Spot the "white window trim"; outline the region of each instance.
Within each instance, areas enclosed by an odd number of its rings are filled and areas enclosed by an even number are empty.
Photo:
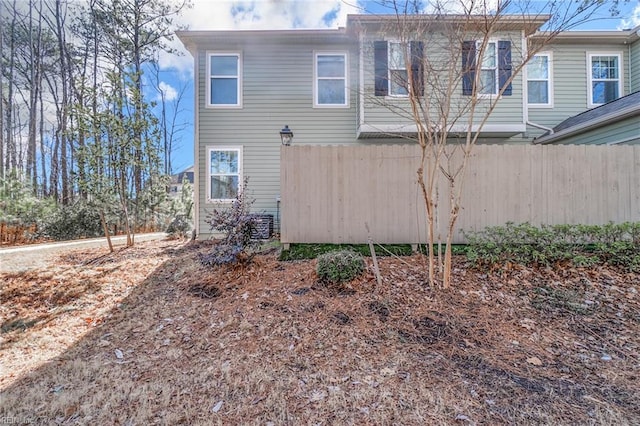
[[[619,51],[591,51],[586,53],[587,83],[587,104],[590,109],[604,104],[601,103],[593,103],[593,93],[592,62],[592,57],[597,56],[614,56],[618,57],[618,98],[623,97],[623,79],[624,75],[623,54]]]
[[[206,108],[225,109],[241,109],[243,101],[242,97],[243,91],[243,58],[241,52],[233,51],[206,51]],[[212,77],[211,72],[211,56],[238,56],[238,64],[237,77],[238,81],[237,90],[237,95],[238,103],[234,104],[212,104],[211,95],[211,81]]]
[[[496,61],[494,74],[495,78],[495,85],[493,93],[480,93],[478,90],[476,95],[478,99],[488,99],[492,100],[498,98],[499,100],[498,94],[500,89],[499,56],[499,39],[488,39],[484,54],[491,43],[494,43],[495,47],[495,57]],[[481,75],[482,69],[482,58],[480,55],[480,49],[482,45],[482,40],[476,40],[476,63],[475,72]],[[477,77],[479,82],[481,80]]]
[[[554,96],[553,73],[553,52],[538,52],[535,56],[547,56],[548,71],[548,79],[546,80],[548,84],[548,103],[528,103],[528,81],[543,81],[545,80],[530,80],[527,73],[526,83],[527,87],[527,103],[528,107],[537,108],[554,108]]]
[[[406,41],[407,46],[406,47],[407,51],[405,53],[405,68],[391,68],[391,44],[402,44],[403,41],[396,39],[388,39],[387,44],[387,98],[408,98],[411,90],[411,86],[407,88],[407,94],[391,94],[392,82],[392,71],[404,70],[408,72],[406,60],[411,58],[411,41]],[[412,82],[408,82],[409,86]]]
[[[206,147],[206,203],[230,203],[235,199],[215,199],[211,198],[211,151],[238,151],[238,192],[242,191],[243,182],[243,146],[218,146],[210,145]]]
[[[349,100],[349,59],[348,52],[344,51],[314,51],[313,81],[313,104],[314,108],[348,108],[350,103]],[[345,87],[345,104],[318,104],[318,83],[320,79],[317,74],[318,56],[343,56],[345,61],[344,77]],[[337,77],[329,78],[331,77],[324,77],[321,79],[342,79]]]

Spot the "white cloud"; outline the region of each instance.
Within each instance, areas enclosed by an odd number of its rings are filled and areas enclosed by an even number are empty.
[[[240,0],[236,1],[222,0],[193,0],[193,7],[184,11],[177,21],[181,24],[187,25],[189,30],[269,29],[314,28],[336,28],[340,26],[345,26],[347,14],[361,13],[357,0],[350,1],[340,0]],[[182,54],[181,56],[164,52],[160,54],[159,62],[161,69],[173,68],[183,73],[185,80],[192,76],[193,59],[177,38],[169,45]]]
[[[218,1],[204,0],[193,0],[194,7],[183,14],[183,20],[194,30],[254,29],[322,28],[344,26],[346,22],[347,13],[356,13],[360,10],[356,6],[341,0],[240,0],[234,1],[222,0]]]
[[[174,100],[178,97],[178,93],[176,89],[172,86],[169,84],[163,81],[161,81],[158,86],[159,90],[163,92],[164,94],[164,99],[169,102]],[[160,94],[159,97],[160,99]]]
[[[631,13],[628,19],[623,18],[621,21],[620,29],[627,28],[634,28],[640,25],[640,4],[639,4],[635,6],[635,7],[631,12]]]

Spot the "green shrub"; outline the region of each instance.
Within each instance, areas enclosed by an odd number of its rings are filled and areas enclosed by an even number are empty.
[[[170,237],[175,238],[186,238],[191,230],[192,230],[192,226],[189,220],[183,215],[177,215],[171,222],[167,228],[166,232]]]
[[[100,220],[99,213],[93,208],[82,202],[78,202],[69,206],[60,207],[51,215],[45,219],[42,227],[42,231],[44,235],[58,241],[90,237],[98,237],[103,235],[103,231]]]
[[[519,224],[508,223],[504,226],[489,227],[481,231],[464,233],[468,241],[467,254],[468,259],[477,266],[490,266],[498,264],[515,263],[525,265],[540,265],[545,266],[564,261],[570,261],[576,266],[587,267],[602,263],[617,266],[631,271],[640,270],[640,223],[609,223],[601,226],[595,225],[544,225],[537,227],[527,223]]]
[[[166,233],[171,237],[176,238],[186,238],[193,229],[193,188],[191,184],[185,176],[182,183],[182,189],[179,197],[168,200],[168,211],[166,216],[170,221],[166,229]]]
[[[572,260],[573,265],[577,267],[591,267],[601,263],[599,256],[588,255],[584,255],[578,254],[573,257]]]
[[[362,274],[365,269],[365,263],[362,255],[351,250],[340,250],[318,255],[316,271],[319,279],[323,282],[330,284],[338,284],[351,281]]]

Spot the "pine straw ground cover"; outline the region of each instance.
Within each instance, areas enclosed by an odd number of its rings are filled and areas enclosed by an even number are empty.
[[[312,425],[539,424],[640,424],[639,354],[640,316],[639,276],[610,269],[513,269],[486,273],[466,268],[464,259],[456,259],[454,288],[435,292],[425,287],[421,256],[379,259],[384,285],[377,287],[371,272],[354,282],[352,291],[341,293],[316,283],[315,261],[278,262],[275,251],[260,255],[244,268],[205,268],[197,259],[208,245],[165,242],[145,243],[104,257],[99,250],[84,250],[61,258],[47,270],[0,276],[1,323],[0,360],[0,419],[18,424],[185,424]]]

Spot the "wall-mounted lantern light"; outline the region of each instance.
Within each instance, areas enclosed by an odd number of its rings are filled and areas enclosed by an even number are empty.
[[[285,126],[280,132],[281,139],[282,143],[282,145],[287,146],[291,145],[294,133],[290,130],[288,125],[285,125]]]

